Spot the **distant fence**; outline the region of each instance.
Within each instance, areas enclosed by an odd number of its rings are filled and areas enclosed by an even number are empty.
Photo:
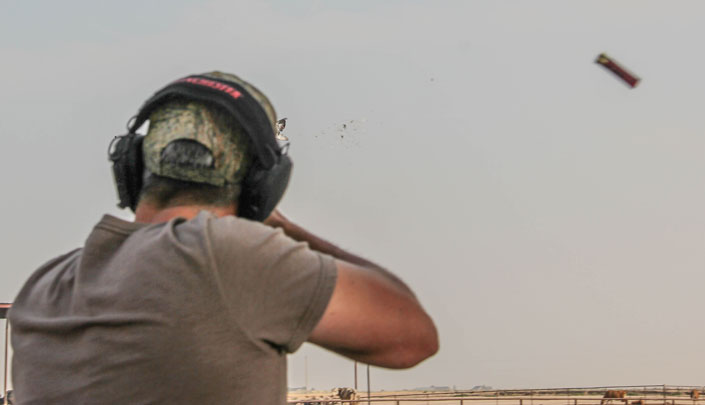
[[[657,385],[633,385],[611,386],[577,387],[545,388],[531,389],[533,388],[489,390],[455,390],[442,392],[429,390],[428,393],[456,395],[477,396],[483,397],[508,396],[563,395],[563,396],[584,395],[602,395],[608,390],[625,390],[629,396],[642,395],[658,395],[675,396],[689,394],[693,388],[705,393],[705,386],[670,385],[661,384]],[[393,394],[396,396],[405,396],[426,395],[427,391],[421,393],[417,392],[406,394]],[[391,395],[377,394],[372,397],[387,397]]]
[[[356,400],[344,400],[329,398],[300,397],[294,400],[290,399],[287,404],[298,405],[368,404],[388,405],[392,404],[401,405],[422,404],[445,405],[457,404],[464,405],[648,405],[705,405],[705,395],[703,399],[691,399],[690,394],[693,389],[705,394],[704,386],[641,385],[637,386],[572,387],[568,388],[523,389],[480,391],[463,390],[436,392],[418,392],[387,394],[373,394],[369,398],[365,395]],[[609,390],[623,390],[627,392],[626,398],[603,399],[603,394]]]
[[[492,403],[495,399],[489,397],[485,398],[477,397],[430,396],[425,398],[420,397],[410,398],[370,398],[364,397],[357,400],[315,399],[308,400],[288,401],[287,404],[306,405],[321,405],[354,404],[362,405],[369,404],[385,405],[392,404],[400,405],[415,404],[430,404],[437,405],[446,404],[475,405],[483,400],[486,405]],[[528,397],[518,398],[504,397],[497,399],[503,405],[528,405],[532,403],[536,405],[560,405],[564,404],[575,405],[599,405],[603,403],[608,404],[624,404],[623,399],[602,400],[601,397],[593,398],[557,397],[538,397],[532,398]],[[704,400],[693,400],[689,398],[673,399],[664,400],[660,397],[654,398],[640,398],[638,404],[651,405],[685,405],[702,404]],[[627,403],[631,404],[637,398],[627,398]]]

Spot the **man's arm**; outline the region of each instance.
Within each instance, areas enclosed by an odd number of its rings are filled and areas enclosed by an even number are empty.
[[[422,307],[411,290],[399,278],[376,264],[342,249],[291,222],[276,210],[264,223],[281,229],[294,240],[307,242],[312,249],[336,257],[338,276],[333,294],[323,316],[309,337],[309,341],[350,358],[374,365],[391,368],[410,368],[438,351],[438,338],[434,323]]]

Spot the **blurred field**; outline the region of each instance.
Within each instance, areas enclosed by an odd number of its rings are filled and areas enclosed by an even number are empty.
[[[293,392],[289,394],[288,404],[306,404],[325,405],[350,403],[384,405],[424,404],[437,405],[564,405],[702,405],[703,399],[691,399],[690,392],[694,389],[703,392],[703,387],[657,385],[656,386],[604,387],[520,390],[472,391],[411,391],[413,390],[372,392],[369,399],[366,392],[361,392],[358,401],[343,401],[336,399],[331,391]],[[623,388],[627,393],[626,399],[602,399],[607,389]]]

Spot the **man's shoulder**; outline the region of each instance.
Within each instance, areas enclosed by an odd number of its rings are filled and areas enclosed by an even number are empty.
[[[226,241],[231,242],[236,241],[240,241],[247,244],[252,243],[258,243],[264,240],[275,237],[282,234],[281,230],[270,227],[259,222],[230,215],[219,217],[209,213],[203,212],[192,220],[199,229],[204,229],[209,236],[217,241]]]
[[[30,305],[39,305],[37,297],[37,291],[42,291],[39,296],[45,296],[44,291],[49,291],[63,280],[73,278],[73,271],[80,260],[83,250],[82,248],[77,248],[66,253],[55,257],[46,262],[33,272],[25,282],[14,300],[11,314],[18,314],[25,304]]]
[[[56,269],[63,269],[78,261],[83,252],[83,248],[77,248],[55,257],[49,260],[43,264],[32,274],[28,280],[28,283],[44,277],[48,273]]]

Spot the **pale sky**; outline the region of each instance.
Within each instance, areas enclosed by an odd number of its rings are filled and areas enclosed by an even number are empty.
[[[286,117],[295,173],[281,208],[292,219],[324,237],[385,266],[407,281],[438,325],[442,350],[433,358],[406,372],[372,368],[373,390],[450,384],[466,388],[481,384],[504,388],[636,384],[703,384],[705,324],[702,320],[702,291],[705,284],[705,73],[705,3],[694,1],[206,1],[0,1],[0,184],[4,194],[0,207],[5,214],[0,240],[0,301],[10,301],[33,270],[53,256],[82,245],[92,226],[105,212],[129,219],[132,214],[117,209],[106,146],[149,95],[166,83],[187,74],[218,70],[236,73],[267,93],[281,117]],[[352,362],[307,344],[290,359],[289,386],[304,386],[304,361],[307,357],[309,387],[352,386]],[[633,90],[593,61],[605,51],[643,79]]]

